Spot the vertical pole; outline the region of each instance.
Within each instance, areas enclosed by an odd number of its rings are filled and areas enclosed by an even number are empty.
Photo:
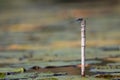
[[[85,54],[86,40],[86,21],[82,18],[80,18],[76,21],[80,21],[81,25],[81,76],[83,76],[84,78],[85,74]]]
[[[85,76],[85,54],[86,40],[86,29],[85,31],[86,26],[86,22],[87,21],[83,20],[81,22],[81,75],[84,76]]]

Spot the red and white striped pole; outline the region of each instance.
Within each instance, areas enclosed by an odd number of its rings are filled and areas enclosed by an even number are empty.
[[[83,18],[79,18],[78,21],[80,21],[81,25],[81,76],[83,76],[84,78],[85,74],[85,54],[86,40],[86,22]]]

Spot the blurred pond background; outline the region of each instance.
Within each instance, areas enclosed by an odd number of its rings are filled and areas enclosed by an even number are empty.
[[[95,58],[97,57],[102,58],[117,55],[119,55],[120,49],[120,1],[118,0],[0,0],[0,56],[1,58],[0,63],[17,63],[22,61],[41,60],[45,61],[56,60],[73,60],[80,59],[80,23],[76,22],[75,20],[80,17],[82,17],[86,19],[87,23],[87,50],[86,54],[88,59],[91,58]],[[119,51],[110,52],[106,52],[100,48],[105,48],[103,47],[108,47],[112,48],[117,47]]]

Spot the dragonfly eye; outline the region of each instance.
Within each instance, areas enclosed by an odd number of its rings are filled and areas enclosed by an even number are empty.
[[[79,18],[75,21],[82,21],[83,19],[84,18]]]

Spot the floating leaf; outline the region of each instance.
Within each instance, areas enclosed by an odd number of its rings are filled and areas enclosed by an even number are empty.
[[[6,74],[4,73],[0,73],[0,79],[2,79],[6,77]]]

